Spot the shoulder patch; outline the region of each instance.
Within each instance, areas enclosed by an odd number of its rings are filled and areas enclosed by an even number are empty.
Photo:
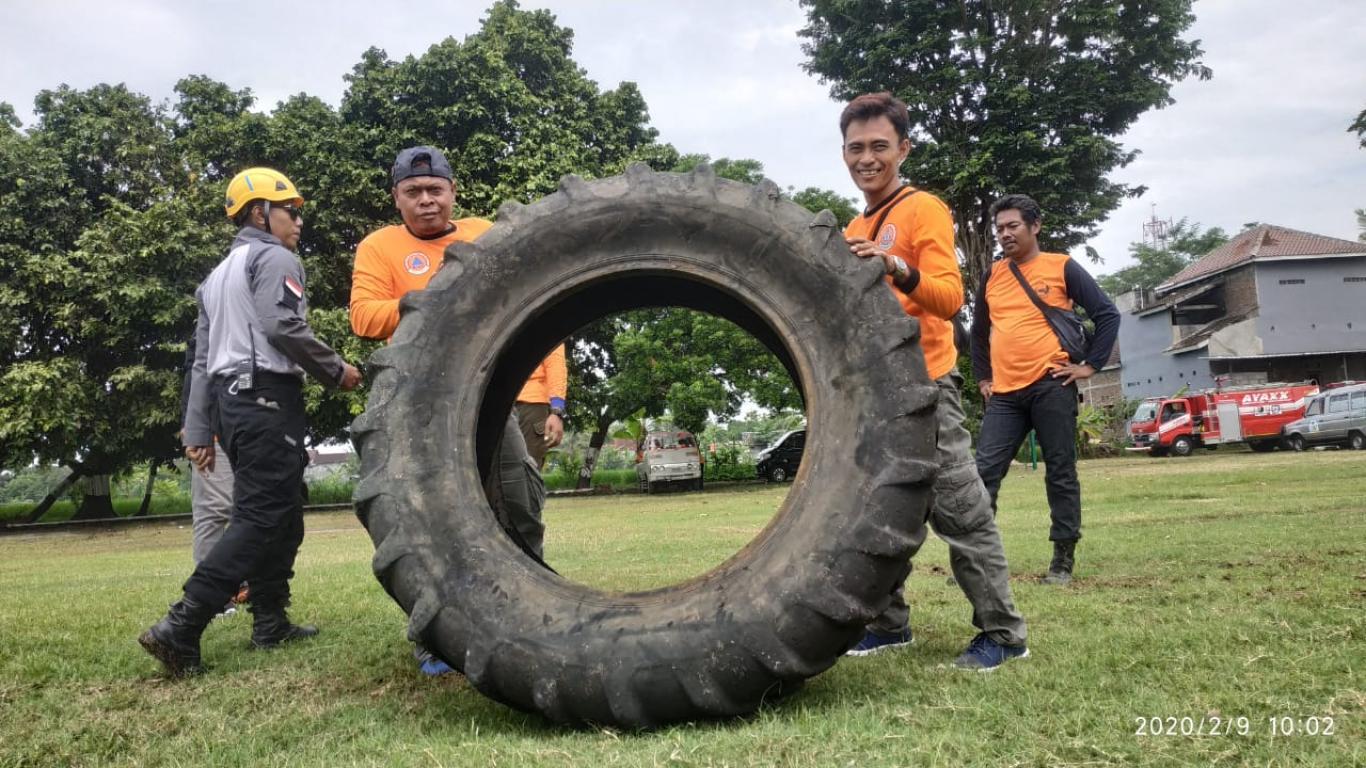
[[[404,258],[404,267],[407,272],[413,275],[422,275],[427,273],[430,269],[430,261],[426,254],[419,252],[413,252]]]
[[[304,295],[304,290],[302,285],[291,276],[285,276],[283,282],[287,291],[292,294],[298,299],[302,299]]]

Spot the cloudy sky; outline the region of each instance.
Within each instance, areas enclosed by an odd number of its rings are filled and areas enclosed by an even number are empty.
[[[1214,80],[1183,82],[1174,89],[1176,105],[1143,116],[1123,141],[1143,153],[1118,179],[1148,186],[1148,194],[1116,210],[1092,244],[1106,259],[1097,274],[1122,267],[1154,204],[1159,218],[1182,218],[1235,231],[1254,219],[1354,240],[1358,234],[1352,209],[1366,206],[1366,154],[1345,128],[1366,104],[1366,18],[1359,0],[1197,0],[1193,36],[1202,40]],[[0,0],[0,100],[12,103],[27,122],[36,92],[63,83],[79,88],[116,81],[159,100],[169,98],[175,80],[195,72],[254,91],[263,110],[301,90],[337,103],[344,89],[343,76],[372,44],[395,58],[420,53],[446,36],[474,32],[490,0],[424,3],[347,0],[257,5],[211,0],[190,3],[152,0],[24,2]],[[661,137],[683,151],[759,159],[780,186],[824,186],[855,196],[838,154],[837,111],[824,86],[800,70],[803,58],[796,32],[805,20],[795,0],[703,0],[683,3],[616,0],[522,0],[523,8],[548,7],[576,33],[575,58],[603,88],[627,79],[639,83]]]

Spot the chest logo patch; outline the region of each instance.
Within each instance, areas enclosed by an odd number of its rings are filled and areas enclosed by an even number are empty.
[[[1036,294],[1042,297],[1046,297],[1050,291],[1050,287],[1047,283],[1039,282],[1032,286]]]
[[[883,250],[889,250],[895,242],[897,234],[897,227],[893,224],[886,224],[879,234],[877,241],[877,246]]]
[[[424,253],[418,252],[412,252],[404,260],[404,267],[407,272],[413,275],[422,275],[427,273],[430,269],[430,260]]]

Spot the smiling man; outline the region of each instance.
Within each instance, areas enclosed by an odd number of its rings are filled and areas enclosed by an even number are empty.
[[[955,663],[958,668],[982,671],[992,670],[1011,659],[1027,656],[1025,622],[1013,604],[1008,579],[1008,567],[989,497],[977,473],[960,397],[962,378],[956,369],[957,353],[952,320],[963,304],[963,289],[954,244],[953,220],[947,206],[934,195],[902,182],[899,170],[911,150],[907,106],[887,93],[866,94],[851,101],[841,116],[844,160],[868,207],[847,227],[845,235],[853,256],[879,260],[886,273],[886,282],[905,313],[919,319],[927,373],[939,386],[937,456],[940,467],[930,509],[906,510],[916,521],[915,544],[886,611],[869,625],[863,639],[848,653],[861,656],[912,643],[909,612],[902,590],[911,570],[910,558],[924,541],[926,522],[949,545],[952,573],[973,608],[972,621],[980,631]]]

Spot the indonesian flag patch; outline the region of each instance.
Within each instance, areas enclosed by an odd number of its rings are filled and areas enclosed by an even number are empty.
[[[304,290],[302,285],[292,277],[286,276],[283,281],[285,289],[297,299],[302,299],[304,295]]]

